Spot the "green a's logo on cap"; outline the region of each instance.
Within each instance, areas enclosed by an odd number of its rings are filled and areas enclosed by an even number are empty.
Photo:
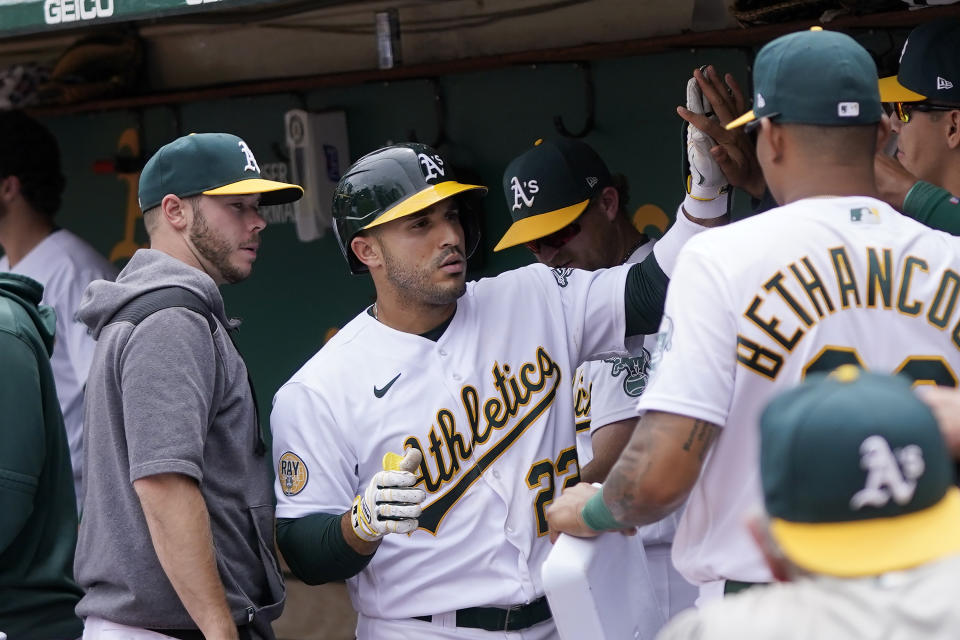
[[[260,173],[260,169],[255,158],[253,153],[245,142],[242,139],[237,142],[246,159],[246,164],[244,167],[244,171],[254,171],[259,174]]]
[[[916,444],[908,445],[893,451],[886,439],[878,435],[872,435],[865,439],[860,446],[861,460],[860,466],[868,471],[865,487],[856,493],[850,500],[850,507],[855,510],[868,506],[881,508],[887,505],[891,499],[901,506],[908,504],[913,498],[918,479],[923,475],[925,468],[922,449]]]

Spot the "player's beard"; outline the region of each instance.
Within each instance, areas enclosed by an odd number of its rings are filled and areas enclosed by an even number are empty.
[[[189,233],[189,239],[200,254],[215,267],[225,282],[234,283],[244,280],[249,277],[250,272],[237,267],[230,262],[230,257],[236,249],[224,237],[220,236],[208,225],[205,217],[197,203],[194,207],[194,221]]]
[[[433,282],[432,276],[439,271],[441,265],[454,252],[463,255],[459,248],[451,249],[432,261],[424,268],[408,265],[397,259],[392,255],[383,243],[381,243],[386,279],[400,292],[404,292],[406,299],[411,299],[423,304],[440,306],[451,304],[461,297],[466,292],[465,276],[451,277],[444,283]]]

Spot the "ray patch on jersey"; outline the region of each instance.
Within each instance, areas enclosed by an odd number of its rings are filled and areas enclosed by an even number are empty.
[[[281,455],[278,464],[278,476],[284,495],[288,496],[292,496],[296,495],[302,491],[308,482],[309,475],[307,467],[301,458],[292,452],[288,451]]]

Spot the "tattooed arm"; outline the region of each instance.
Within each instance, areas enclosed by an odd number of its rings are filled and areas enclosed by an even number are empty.
[[[606,504],[615,518],[624,524],[639,525],[654,522],[669,514],[683,503],[698,478],[704,460],[719,431],[717,426],[707,422],[669,413],[649,412],[641,420],[628,446],[610,472],[605,485],[604,496]]]
[[[607,513],[591,517],[590,508],[584,518],[584,508],[599,489],[583,483],[563,493],[546,513],[553,540],[561,532],[583,537],[595,536],[600,530],[651,523],[663,518],[683,503],[697,479],[706,456],[720,431],[718,426],[704,421],[669,413],[650,411],[639,422],[627,447],[612,468],[604,484],[602,498]]]

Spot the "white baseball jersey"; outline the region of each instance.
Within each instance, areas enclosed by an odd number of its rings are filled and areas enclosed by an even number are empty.
[[[83,390],[91,364],[96,342],[88,333],[85,325],[74,318],[87,285],[95,279],[113,280],[119,271],[87,243],[68,230],[60,229],[47,236],[11,269],[7,256],[0,257],[0,272],[7,271],[28,276],[44,285],[42,303],[52,307],[56,313],[56,328],[55,345],[51,358],[51,366],[55,380],[58,399],[63,415],[71,457],[76,495],[79,503],[83,456],[82,451]]]
[[[903,373],[920,383],[956,384],[960,367],[960,244],[960,240],[904,217],[880,201],[866,197],[809,198],[692,238],[680,253],[669,289],[650,381],[637,406],[643,410],[657,410],[691,417],[723,427],[691,494],[674,541],[673,556],[676,567],[690,581],[701,585],[722,579],[769,581],[771,577],[744,524],[745,515],[762,504],[758,458],[758,418],[772,395],[799,382],[806,374],[853,362],[875,371]]]
[[[527,603],[543,594],[539,570],[551,546],[544,511],[561,489],[579,481],[574,432],[570,427],[574,370],[581,361],[625,353],[624,287],[629,266],[591,272],[534,265],[468,284],[448,327],[437,341],[391,329],[363,312],[345,326],[276,393],[271,420],[277,474],[278,518],[297,518],[319,512],[343,514],[380,469],[384,454],[416,446],[424,454],[416,485],[428,491],[418,531],[386,535],[367,568],[347,582],[355,608],[364,616],[393,619],[436,614],[470,607]]]

